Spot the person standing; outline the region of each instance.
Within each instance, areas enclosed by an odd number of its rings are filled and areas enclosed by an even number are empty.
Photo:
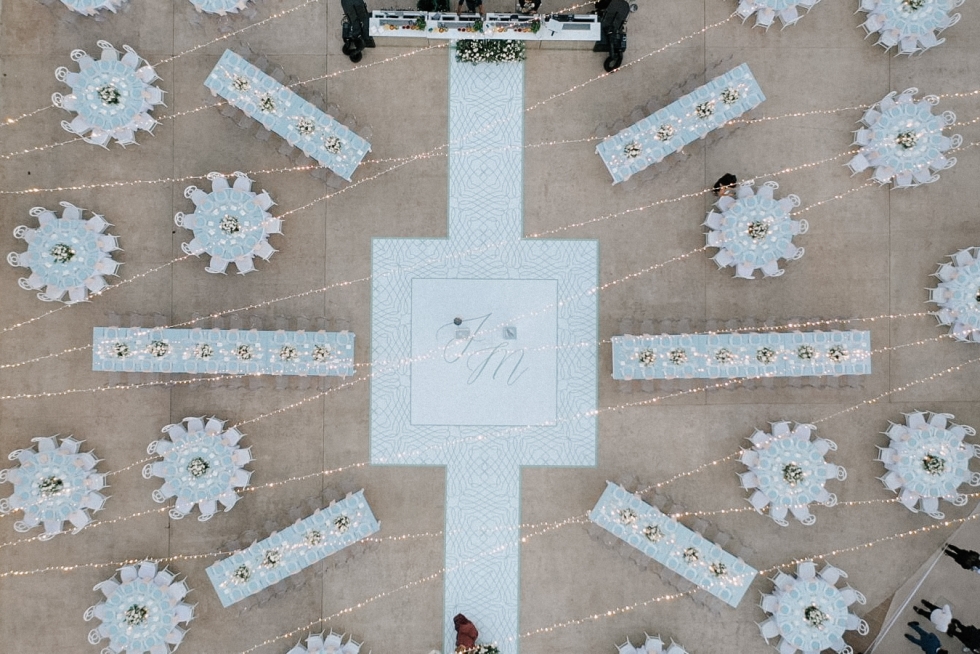
[[[910,634],[905,634],[906,639],[915,644],[926,654],[949,654],[947,650],[943,649],[939,637],[932,633],[921,628],[918,622],[909,622],[908,625],[919,634],[920,638],[916,639]]]
[[[486,19],[486,13],[483,4],[483,0],[459,0],[456,13],[459,19],[461,16],[462,8],[465,3],[469,12],[472,13],[479,13],[484,22]]]
[[[948,634],[953,618],[950,607],[947,603],[941,608],[924,599],[921,602],[925,609],[918,606],[912,607],[915,612],[929,619],[937,630],[941,633]]]
[[[976,653],[980,653],[980,629],[972,625],[965,625],[958,620],[954,618],[951,622],[948,634],[949,635],[961,641],[967,650]]]
[[[345,52],[355,63],[361,59],[360,54],[364,47],[371,48],[376,47],[375,41],[370,35],[370,15],[364,0],[341,0],[342,8],[350,26],[350,46],[345,42]]]
[[[455,631],[457,632],[456,643],[456,651],[464,651],[469,648],[475,647],[478,636],[478,631],[475,625],[461,613],[456,615],[453,619]]]
[[[944,552],[965,569],[980,573],[980,553],[972,550],[966,550],[951,544],[946,544]]]

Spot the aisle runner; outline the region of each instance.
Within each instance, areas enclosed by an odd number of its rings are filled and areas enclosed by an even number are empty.
[[[448,239],[375,239],[373,243],[371,458],[376,465],[446,465],[446,563],[444,618],[445,652],[454,650],[453,615],[462,611],[479,627],[482,642],[497,642],[504,654],[518,652],[520,466],[594,466],[596,447],[597,296],[590,292],[598,280],[596,241],[523,241],[523,64],[470,65],[450,62],[450,142]]]

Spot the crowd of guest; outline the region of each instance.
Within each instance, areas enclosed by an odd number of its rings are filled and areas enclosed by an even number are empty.
[[[923,606],[914,606],[914,612],[928,619],[938,633],[945,634],[962,642],[963,651],[980,654],[980,630],[977,626],[965,624],[953,616],[952,610],[949,604],[945,604],[941,607],[925,599],[919,601]],[[942,646],[942,642],[938,635],[922,627],[917,620],[908,623],[914,634],[906,633],[905,637],[920,648],[926,654],[950,654]],[[950,544],[946,544],[943,552],[964,569],[980,575],[980,553]]]

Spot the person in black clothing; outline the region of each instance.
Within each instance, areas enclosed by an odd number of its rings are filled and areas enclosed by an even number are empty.
[[[980,568],[980,553],[972,550],[966,550],[951,544],[947,544],[944,551],[947,555],[954,559],[960,566],[967,570],[976,571]]]
[[[934,634],[921,628],[918,622],[909,622],[908,625],[919,635],[919,639],[910,634],[905,634],[905,638],[920,648],[924,654],[948,654],[948,651],[942,648],[940,639]]]
[[[542,0],[518,0],[517,5],[519,12],[525,14],[537,14],[541,4]]]
[[[341,5],[350,26],[349,39],[345,39],[343,52],[350,57],[353,62],[357,63],[362,57],[361,51],[365,48],[375,48],[375,42],[369,31],[369,21],[370,15],[364,0],[341,0]]]
[[[460,17],[462,12],[462,8],[465,3],[469,12],[472,13],[479,13],[482,19],[486,20],[486,12],[483,6],[483,0],[459,0],[456,12],[458,17]]]
[[[737,182],[737,178],[734,174],[726,173],[716,181],[713,187],[714,196],[718,197],[730,195],[734,195]]]
[[[607,72],[614,70],[622,63],[622,44],[625,25],[631,10],[627,0],[599,0],[595,5],[595,12],[600,20],[601,40],[594,45],[593,52],[611,52],[609,56],[604,63],[604,67]]]
[[[961,641],[965,647],[974,652],[980,652],[980,629],[971,625],[965,625],[955,618],[951,622],[947,634]]]

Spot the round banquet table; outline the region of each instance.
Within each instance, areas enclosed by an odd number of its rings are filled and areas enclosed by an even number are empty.
[[[153,647],[167,646],[166,637],[177,625],[178,620],[174,609],[178,602],[167,593],[167,588],[149,580],[138,577],[128,582],[122,583],[105,601],[102,610],[102,624],[99,628],[100,634],[110,639],[110,648],[119,651],[125,650],[129,653],[150,651]],[[147,612],[145,623],[136,625],[126,624],[126,611],[134,606],[145,608]]]
[[[227,13],[236,13],[245,8],[248,0],[190,0],[198,11],[206,13],[218,14],[223,16]]]
[[[936,497],[947,498],[956,495],[958,487],[970,479],[969,461],[973,454],[961,440],[950,431],[929,426],[925,428],[909,430],[908,440],[893,441],[891,446],[896,452],[899,461],[885,465],[903,478],[905,488],[922,497]],[[926,470],[923,464],[925,457],[930,455],[945,461],[945,470],[938,474],[932,474]]]
[[[81,68],[77,78],[69,78],[71,87],[76,98],[73,109],[89,124],[107,131],[114,131],[128,126],[135,129],[135,119],[144,109],[143,91],[149,86],[140,79],[134,69],[118,60],[95,60],[89,66]],[[115,87],[119,94],[119,104],[109,104],[100,97],[98,90],[107,86]]]
[[[123,5],[126,0],[61,0],[62,3],[70,9],[79,13],[90,16],[95,15],[98,10],[105,9],[115,12],[117,8]]]
[[[980,248],[969,248],[953,255],[953,263],[943,264],[936,274],[941,280],[937,288],[931,290],[931,301],[939,305],[940,309],[937,315],[941,323],[952,326],[951,335],[960,340],[980,340],[980,261],[975,256],[980,253]]]
[[[757,465],[751,467],[758,479],[758,487],[770,500],[773,504],[788,506],[803,505],[818,501],[825,486],[827,465],[823,456],[812,441],[793,437],[787,437],[773,440],[764,447],[757,449],[759,460]],[[803,470],[803,480],[793,485],[785,480],[783,471],[786,466],[794,463]]]
[[[40,278],[42,285],[63,289],[82,286],[97,274],[97,264],[109,256],[100,246],[99,232],[86,228],[86,221],[63,219],[49,220],[39,227],[28,245],[29,269]],[[56,261],[53,251],[57,245],[67,245],[74,253],[70,260],[63,262]]]
[[[947,125],[941,116],[933,115],[931,105],[921,101],[917,103],[900,100],[888,109],[882,112],[880,117],[870,126],[872,139],[868,146],[868,157],[877,167],[886,166],[892,168],[896,175],[906,172],[910,173],[938,159],[941,154],[950,147],[950,137],[943,137],[942,130]],[[916,144],[908,149],[900,145],[897,140],[898,134],[909,132],[916,134]]]
[[[919,9],[913,10],[902,0],[880,0],[871,13],[882,17],[883,23],[880,28],[882,32],[895,30],[898,34],[900,39],[910,36],[919,36],[945,28],[949,20],[949,11],[959,5],[952,0],[926,0]]]
[[[268,235],[264,224],[268,216],[258,204],[254,193],[230,189],[211,192],[204,201],[195,208],[193,230],[195,238],[208,254],[232,261],[241,256],[252,253]],[[239,227],[239,232],[230,233],[221,229],[221,224],[226,215],[236,219]]]
[[[242,434],[235,429],[223,430],[223,421],[211,418],[206,428],[197,418],[186,418],[187,430],[179,424],[169,425],[165,428],[171,439],[157,440],[148,447],[148,453],[162,455],[163,461],[145,465],[143,472],[145,479],[154,476],[165,479],[163,486],[152,494],[155,501],[162,502],[175,495],[177,501],[170,515],[176,519],[184,517],[197,505],[201,512],[200,520],[207,520],[215,513],[217,500],[229,511],[239,499],[235,489],[246,485],[250,474],[241,467],[251,460],[251,454],[237,445]]]
[[[739,199],[722,212],[724,219],[721,231],[724,237],[724,249],[729,251],[737,263],[749,264],[756,268],[761,268],[767,263],[782,257],[793,236],[788,212],[784,206],[772,198],[754,196]],[[766,232],[764,236],[755,238],[749,235],[749,225],[760,222],[766,225]]]
[[[848,612],[846,602],[840,590],[818,577],[807,581],[796,578],[788,589],[776,593],[778,604],[774,617],[781,636],[796,648],[809,652],[817,652],[827,649],[840,642],[846,628]],[[811,624],[805,619],[805,610],[811,606],[815,606],[829,617],[819,628]]]

